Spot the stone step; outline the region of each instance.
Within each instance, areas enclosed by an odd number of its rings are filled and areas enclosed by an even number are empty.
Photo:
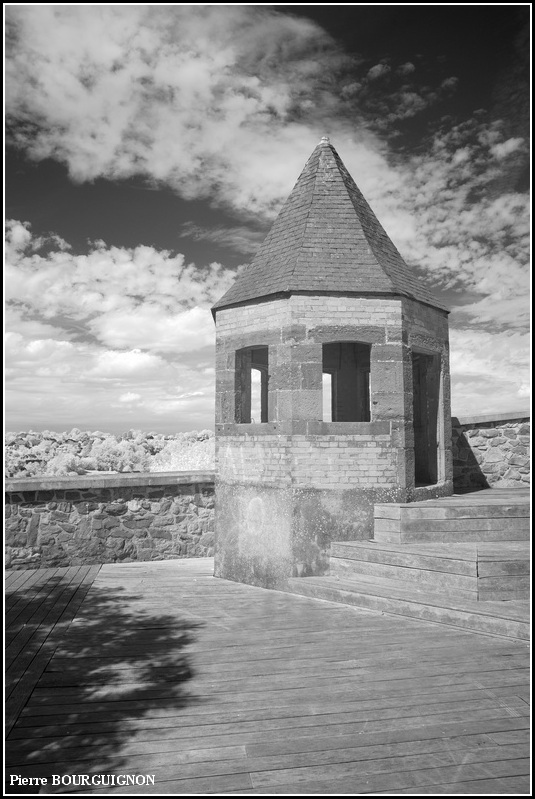
[[[369,575],[398,580],[405,583],[428,586],[430,590],[457,594],[463,598],[484,601],[491,600],[528,599],[530,586],[530,552],[528,542],[487,542],[478,544],[434,545],[386,544],[374,540],[365,542],[332,542],[330,573],[350,579],[363,575]]]
[[[396,580],[367,576],[362,576],[358,581],[341,579],[335,576],[323,577],[291,578],[287,588],[292,593],[395,615],[399,615],[482,633],[525,640],[529,638],[529,615],[530,601],[489,601],[483,603],[422,590]]]

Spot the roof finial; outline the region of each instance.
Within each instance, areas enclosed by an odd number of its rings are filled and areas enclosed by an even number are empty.
[[[321,139],[320,144],[330,144],[330,139],[328,136],[324,135]]]

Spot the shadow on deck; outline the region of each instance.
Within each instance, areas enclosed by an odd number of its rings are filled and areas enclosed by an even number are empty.
[[[6,620],[8,725],[14,722],[7,745],[10,765],[6,787],[8,793],[28,792],[26,786],[10,784],[9,774],[13,773],[52,781],[52,774],[117,773],[129,766],[121,751],[130,734],[146,716],[157,715],[159,708],[175,712],[196,701],[195,696],[186,692],[185,687],[193,672],[185,648],[195,640],[195,633],[202,624],[173,613],[162,613],[142,591],[134,591],[125,585],[114,585],[98,579],[99,566],[30,571],[26,583],[21,580],[23,572],[14,572],[11,589],[7,586],[8,607]]]
[[[529,794],[529,658],[527,644],[215,579],[210,558],[8,573],[8,735],[6,748],[8,793],[250,794],[471,793]],[[101,776],[138,775],[136,785],[76,784],[76,778]],[[21,784],[21,780],[48,780],[41,786]],[[58,775],[60,785],[52,785],[52,775]]]

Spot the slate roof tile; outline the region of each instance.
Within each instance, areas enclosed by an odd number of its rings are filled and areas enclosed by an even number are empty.
[[[432,306],[447,310],[409,268],[379,222],[332,145],[324,138],[314,150],[297,182],[255,257],[222,298],[213,306],[214,310],[281,292],[314,291],[405,295]]]

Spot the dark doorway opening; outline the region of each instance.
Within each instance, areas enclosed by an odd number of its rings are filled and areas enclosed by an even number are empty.
[[[323,345],[323,351],[324,421],[341,422],[370,422],[370,357],[371,345],[352,342],[336,342]]]
[[[236,352],[236,358],[235,373],[236,377],[235,390],[236,401],[235,406],[235,422],[240,423],[264,423],[268,421],[268,346],[259,346],[241,349]]]
[[[413,352],[412,358],[413,376],[413,414],[414,436],[415,470],[415,485],[431,485],[438,482],[438,418],[440,387],[440,366],[438,357],[421,353]]]

